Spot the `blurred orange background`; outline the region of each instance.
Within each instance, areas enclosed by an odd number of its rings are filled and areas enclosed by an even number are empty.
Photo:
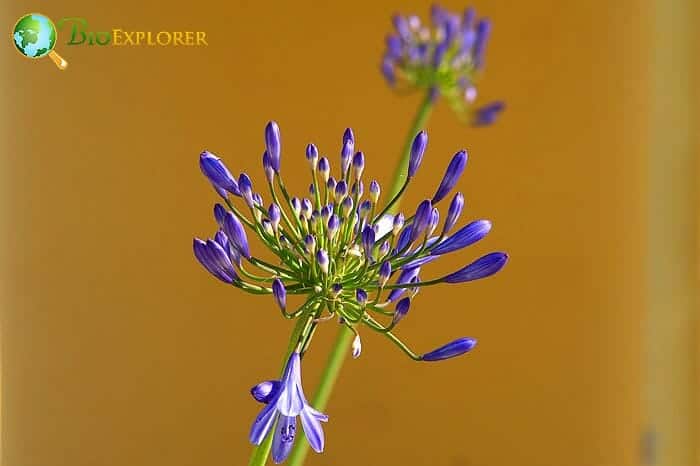
[[[7,43],[0,48],[5,108],[2,170],[5,226],[2,253],[2,464],[6,466],[216,466],[246,464],[249,452],[248,429],[259,408],[247,392],[254,383],[276,375],[292,324],[281,319],[272,299],[242,294],[207,275],[192,256],[191,239],[215,232],[211,209],[217,197],[198,169],[198,153],[206,148],[220,155],[234,172],[245,171],[262,183],[263,125],[272,118],[280,123],[283,141],[283,171],[296,193],[308,186],[303,150],[311,140],[335,163],[344,127],[351,126],[368,160],[367,172],[387,184],[420,96],[399,97],[387,88],[377,70],[392,12],[415,12],[427,18],[428,2],[225,2],[206,0],[192,3],[55,1],[5,2],[0,23],[9,27],[24,13],[37,10],[51,17],[82,16],[94,30],[205,30],[208,48],[66,47],[60,38],[56,49],[71,65],[60,73],[49,60],[25,60]],[[495,225],[487,240],[432,269],[436,272],[459,267],[486,251],[507,250],[512,260],[501,274],[483,282],[424,289],[399,333],[419,352],[466,334],[480,339],[478,349],[466,357],[435,365],[413,363],[381,337],[364,331],[362,358],[347,361],[327,411],[326,453],[309,457],[308,465],[400,464],[458,466],[629,466],[639,464],[648,418],[645,390],[649,199],[647,155],[652,136],[654,71],[650,63],[655,16],[651,4],[629,0],[574,2],[543,0],[516,2],[480,0],[471,3],[495,24],[480,92],[481,102],[502,97],[509,106],[496,126],[477,130],[461,125],[445,105],[439,105],[428,126],[430,141],[425,161],[403,204],[411,207],[435,189],[453,152],[466,147],[471,157],[460,187],[467,199],[466,219],[489,218]],[[305,387],[312,392],[337,329],[328,323],[318,330],[304,367]],[[697,261],[697,243],[684,251]],[[693,218],[684,231],[690,236],[697,224]],[[452,0],[444,6],[459,9],[465,5]]]

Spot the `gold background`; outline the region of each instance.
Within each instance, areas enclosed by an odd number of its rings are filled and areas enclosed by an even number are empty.
[[[1,47],[5,117],[3,187],[8,224],[3,244],[3,465],[8,466],[216,466],[245,464],[249,453],[248,428],[260,407],[248,397],[250,385],[276,374],[291,326],[281,318],[271,298],[247,296],[218,282],[201,269],[191,253],[191,237],[213,234],[212,204],[218,199],[198,169],[198,154],[204,147],[222,156],[234,172],[247,171],[260,183],[264,123],[275,118],[282,128],[284,175],[297,192],[307,186],[304,145],[312,140],[336,163],[343,129],[350,124],[368,160],[368,173],[386,183],[420,96],[398,97],[387,89],[377,69],[393,11],[428,13],[428,2],[175,2],[62,0],[4,4],[0,23],[10,27],[21,14],[37,10],[56,20],[66,15],[87,17],[92,30],[206,30],[208,48],[66,47],[64,33],[55,49],[69,61],[69,70],[60,73],[49,60],[23,60],[8,42]],[[412,207],[436,186],[452,153],[464,146],[472,156],[460,186],[467,199],[466,219],[490,218],[495,227],[488,239],[431,270],[453,269],[489,250],[508,250],[512,259],[500,276],[478,283],[424,289],[399,333],[418,351],[425,351],[461,335],[477,336],[481,344],[469,356],[439,364],[414,364],[384,339],[365,330],[363,357],[347,362],[328,409],[327,452],[309,457],[308,465],[395,464],[459,466],[513,465],[622,466],[637,464],[643,415],[641,397],[645,219],[643,162],[647,117],[649,13],[637,2],[531,0],[527,2],[474,1],[477,11],[495,22],[480,102],[502,97],[509,106],[496,126],[478,131],[460,125],[444,104],[438,107],[429,125],[430,145],[422,168],[405,201]],[[329,323],[318,330],[304,368],[305,387],[312,392],[336,329]]]

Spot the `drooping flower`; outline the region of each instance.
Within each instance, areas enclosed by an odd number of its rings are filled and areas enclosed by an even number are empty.
[[[287,363],[282,377],[279,382],[275,381],[267,381],[257,385],[250,390],[255,399],[266,404],[253,423],[249,435],[250,442],[258,446],[274,427],[272,442],[272,458],[275,463],[280,463],[285,460],[291,451],[297,432],[297,417],[299,417],[306,437],[312,448],[319,453],[323,451],[325,442],[323,429],[320,422],[327,422],[328,416],[316,410],[307,402],[302,388],[299,353],[295,351],[291,355]]]
[[[434,99],[442,96],[457,113],[475,126],[481,126],[493,123],[496,117],[504,108],[504,103],[497,101],[475,109],[474,104],[477,97],[477,89],[476,84],[483,72],[486,48],[491,34],[491,22],[486,18],[477,19],[473,8],[467,8],[461,15],[453,13],[437,5],[433,5],[431,12],[432,26],[422,23],[418,16],[396,14],[392,19],[394,31],[386,37],[386,46],[380,69],[388,84],[393,87],[405,87],[411,89],[426,89]]]
[[[351,129],[346,130],[342,139],[339,168],[331,174],[331,164],[312,143],[305,148],[311,174],[311,195],[294,197],[288,193],[281,169],[279,127],[271,122],[266,128],[263,170],[268,181],[269,199],[264,199],[250,176],[243,172],[236,182],[218,157],[205,155],[207,168],[203,170],[212,184],[223,190],[225,205],[215,204],[214,215],[218,228],[213,240],[194,239],[194,254],[204,268],[221,281],[253,294],[271,295],[285,319],[302,319],[299,338],[281,381],[263,382],[250,391],[257,400],[269,403],[251,429],[251,442],[258,444],[274,425],[273,458],[281,462],[288,453],[296,428],[296,416],[300,416],[314,448],[323,449],[323,435],[317,422],[326,418],[308,406],[301,390],[299,358],[309,347],[313,335],[321,323],[335,320],[354,332],[353,356],[359,356],[361,349],[360,330],[364,328],[378,332],[416,361],[436,361],[464,354],[474,346],[474,339],[462,338],[422,355],[413,352],[394,334],[411,307],[418,309],[416,302],[418,290],[426,286],[463,283],[488,277],[502,269],[509,257],[503,252],[490,253],[447,275],[424,279],[429,264],[447,255],[461,251],[485,237],[492,227],[488,220],[476,220],[458,229],[457,223],[463,213],[464,199],[461,193],[454,194],[440,229],[440,204],[457,185],[466,165],[466,151],[456,152],[434,195],[421,201],[407,213],[389,214],[390,209],[412,181],[426,150],[427,136],[423,131],[416,136],[404,183],[399,194],[379,204],[380,184],[373,179],[366,195],[362,189],[368,157],[356,149],[357,142]],[[257,242],[267,249],[267,254],[256,254]],[[295,306],[293,296],[302,296],[303,304]],[[238,193],[234,198],[227,195],[234,184]],[[261,259],[272,254],[276,260]]]

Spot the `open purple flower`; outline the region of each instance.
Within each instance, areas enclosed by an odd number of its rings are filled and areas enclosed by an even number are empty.
[[[251,392],[256,399],[267,403],[253,423],[249,436],[250,442],[258,446],[274,427],[272,443],[272,455],[274,463],[280,463],[284,461],[291,451],[297,433],[297,417],[299,417],[306,437],[312,448],[319,453],[324,450],[324,433],[320,422],[327,422],[328,416],[314,409],[307,401],[303,392],[300,369],[300,357],[298,352],[293,352],[288,361],[281,379],[278,383],[271,381],[264,382],[252,388]]]
[[[482,126],[492,124],[504,106],[500,101],[475,110],[474,103],[477,97],[476,83],[483,72],[487,45],[491,35],[491,21],[485,18],[477,19],[473,8],[467,8],[461,15],[451,12],[435,4],[431,11],[432,25],[424,24],[417,16],[396,14],[392,19],[395,30],[387,36],[385,50],[380,69],[390,87],[425,89],[434,100],[441,95],[459,115],[475,126]]]

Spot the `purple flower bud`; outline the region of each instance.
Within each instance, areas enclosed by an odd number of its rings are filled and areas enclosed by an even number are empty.
[[[311,143],[306,146],[306,156],[312,169],[315,170],[317,166],[319,154],[318,150],[314,144]]]
[[[410,308],[411,301],[409,297],[405,297],[398,302],[395,308],[394,314],[392,320],[392,324],[394,325],[398,324],[399,321],[403,319],[408,312]]]
[[[347,171],[349,167],[354,150],[354,136],[351,131],[348,127],[345,132],[343,139],[343,145],[341,151],[341,179]]]
[[[281,145],[280,131],[276,121],[269,121],[265,128],[265,140],[267,152],[269,153],[271,164],[275,172],[279,173],[280,169]]]
[[[382,287],[386,284],[391,274],[392,269],[390,261],[386,261],[381,264],[378,274],[379,275],[378,282],[379,286]]]
[[[280,388],[280,382],[276,380],[262,382],[251,388],[250,392],[255,400],[261,403],[268,404],[276,395]]]
[[[334,192],[336,187],[337,183],[334,177],[330,176],[326,183],[327,189],[330,192]]]
[[[334,238],[338,231],[340,226],[340,221],[339,217],[335,214],[334,214],[330,216],[327,226],[329,238],[332,239]]]
[[[389,59],[397,59],[401,58],[402,54],[402,48],[401,39],[395,35],[388,35],[386,38],[386,57]]]
[[[352,345],[352,356],[355,360],[356,359],[360,357],[362,349],[361,340],[359,334],[356,334],[353,340]]]
[[[353,130],[350,128],[346,128],[343,135],[343,145],[347,142],[352,142],[352,143],[354,147],[354,143],[355,139]]]
[[[347,184],[343,179],[336,184],[335,189],[335,198],[337,201],[341,201],[347,195],[348,187],[347,189]]]
[[[442,231],[442,235],[446,235],[453,227],[456,223],[461,214],[464,204],[464,197],[462,192],[456,193],[451,202],[448,211],[447,217]]]
[[[463,14],[461,26],[463,30],[470,29],[473,25],[475,18],[475,11],[471,6],[465,9]]]
[[[491,223],[487,220],[477,220],[463,227],[454,234],[443,241],[431,250],[431,255],[443,255],[461,249],[477,242],[486,236],[489,232],[491,228]]]
[[[352,211],[353,205],[353,200],[351,197],[347,197],[342,201],[341,206],[341,213],[343,217],[347,217],[348,214]]]
[[[367,292],[363,289],[358,288],[356,291],[356,299],[359,305],[363,307],[364,307],[367,302],[368,298],[368,296]]]
[[[401,252],[408,248],[412,242],[412,234],[413,226],[409,225],[403,229],[399,235],[397,242],[396,248],[397,252]]]
[[[370,226],[366,226],[362,232],[362,243],[365,254],[368,261],[373,262],[373,249],[375,242],[375,233],[374,228]]]
[[[437,4],[432,4],[430,10],[432,23],[436,26],[441,26],[444,22],[448,14],[446,10]]]
[[[262,225],[263,230],[270,236],[275,236],[275,231],[269,219],[262,219],[261,223]]]
[[[221,196],[223,190],[227,191],[237,196],[241,195],[237,184],[234,178],[221,159],[210,152],[205,150],[200,155],[200,168],[203,173],[217,190]],[[226,197],[224,192],[222,197]]]
[[[303,216],[308,221],[311,217],[312,211],[313,209],[311,201],[307,198],[304,198],[301,202],[301,216]]]
[[[446,53],[449,46],[449,44],[447,41],[443,41],[436,46],[433,56],[432,65],[435,69],[439,68]]]
[[[358,180],[360,179],[363,173],[365,166],[365,158],[363,152],[357,152],[353,158],[353,168],[354,166],[355,179]]]
[[[465,168],[467,160],[467,152],[463,150],[458,152],[454,155],[438,188],[431,202],[435,204],[444,198],[453,188],[456,184]]]
[[[433,207],[430,200],[424,200],[419,205],[416,210],[412,226],[411,237],[411,242],[416,241],[426,230],[431,220]]]
[[[321,208],[321,216],[324,221],[327,221],[333,211],[333,206],[329,204]]]
[[[253,208],[253,201],[252,182],[246,173],[242,173],[239,177],[238,184],[241,194],[249,207]]]
[[[375,205],[379,198],[381,190],[379,183],[375,180],[371,180],[369,187],[370,198]]]
[[[266,178],[268,183],[272,183],[274,179],[275,174],[269,154],[266,150],[262,157],[262,162]]]
[[[412,36],[408,23],[405,17],[401,16],[402,15],[395,14],[392,18],[393,25],[401,38],[405,41],[409,41]]]
[[[318,164],[317,168],[324,182],[324,183],[328,181],[330,174],[330,165],[328,159],[325,157],[321,157],[318,162]]]
[[[504,110],[505,106],[503,102],[499,101],[495,101],[486,105],[475,110],[472,124],[475,126],[486,126],[492,124],[496,119],[500,113]]]
[[[473,62],[476,69],[483,68],[486,45],[490,36],[491,24],[488,19],[481,19],[476,26],[476,35],[473,50]]]
[[[493,275],[502,269],[508,260],[508,254],[500,252],[493,252],[480,258],[463,268],[440,279],[447,283],[459,283],[481,279]]]
[[[331,292],[334,297],[337,297],[341,292],[343,288],[341,284],[337,283],[334,283],[331,287]]]
[[[301,212],[301,203],[299,199],[295,197],[290,200],[290,203],[293,211],[295,215],[295,218],[299,216]]]
[[[388,85],[393,87],[396,82],[396,76],[394,66],[394,61],[389,57],[385,57],[382,61],[380,69],[382,74],[384,77]]]
[[[428,138],[426,131],[420,131],[414,138],[411,148],[408,172],[408,178],[412,178],[417,171],[420,165],[427,146]]]
[[[283,283],[279,278],[275,278],[272,283],[272,289],[273,295],[278,305],[282,311],[286,311],[286,289]]]
[[[239,279],[235,271],[228,255],[221,246],[216,241],[208,240],[206,242],[194,237],[193,244],[193,249],[195,256],[204,267],[208,271],[217,278],[226,283],[230,284]]]
[[[243,226],[239,219],[232,212],[228,211],[225,215],[222,227],[225,233],[233,245],[243,257],[250,260],[251,256],[249,249],[247,237]]]
[[[328,255],[326,251],[322,249],[319,249],[316,254],[316,259],[319,266],[324,273],[328,273],[329,263],[329,259]]]
[[[371,201],[365,200],[360,205],[360,212],[359,212],[361,217],[365,217],[371,210],[372,206],[370,202]]]
[[[316,192],[316,189],[314,184],[313,183],[309,185],[309,192],[311,196],[315,196]]]
[[[277,204],[273,203],[268,207],[268,214],[273,230],[276,232],[278,228],[281,217],[281,210]]]
[[[405,217],[403,213],[399,213],[394,217],[393,222],[393,226],[392,233],[395,235],[399,233],[403,227],[405,221]]]
[[[421,356],[421,359],[425,361],[436,361],[451,358],[465,353],[471,350],[476,344],[476,340],[472,338],[460,338]]]
[[[214,207],[214,216],[216,221],[219,226],[222,226],[226,210],[223,206],[217,203]]]
[[[304,240],[305,246],[307,253],[312,254],[315,252],[316,246],[316,238],[312,235],[307,235]]]

